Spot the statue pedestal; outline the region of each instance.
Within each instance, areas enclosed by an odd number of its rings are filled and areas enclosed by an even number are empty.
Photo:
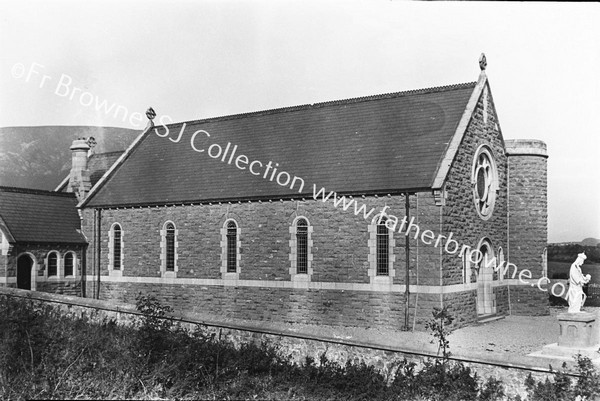
[[[560,328],[560,334],[558,340],[558,346],[573,348],[586,348],[595,346],[599,341],[596,330],[596,315],[591,313],[581,312],[579,313],[566,313],[558,314],[557,316]]]
[[[544,346],[541,351],[537,351],[529,355],[532,356],[549,358],[564,359],[574,361],[573,357],[577,354],[587,357],[596,362],[600,361],[600,353],[598,353],[600,346],[600,320],[596,314],[584,312],[578,313],[562,313],[557,315],[558,322],[560,327],[560,332],[557,343]]]

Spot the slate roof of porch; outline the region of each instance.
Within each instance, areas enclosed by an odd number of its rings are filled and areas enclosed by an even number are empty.
[[[80,233],[81,222],[76,208],[77,200],[73,193],[64,193],[0,186],[0,220],[3,225],[2,229],[16,242],[25,243],[56,243],[83,244],[87,243],[85,237]]]

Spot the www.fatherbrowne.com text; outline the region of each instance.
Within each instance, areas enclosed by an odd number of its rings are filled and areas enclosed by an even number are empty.
[[[452,231],[447,235],[437,234],[430,230],[421,230],[413,217],[409,219],[405,216],[401,219],[388,212],[389,206],[385,206],[377,213],[375,208],[370,208],[350,196],[340,195],[334,191],[328,191],[322,186],[319,190],[317,184],[312,184],[312,196],[315,201],[331,202],[333,206],[347,212],[351,212],[371,223],[375,221],[380,225],[382,221],[389,230],[408,236],[412,233],[415,240],[420,240],[423,244],[436,247],[442,247],[446,253],[464,258],[477,269],[484,268],[490,268],[499,273],[500,277],[506,278],[512,268],[512,279],[517,278],[523,284],[533,286],[544,292],[548,291],[543,285],[550,283],[548,277],[541,277],[535,281],[528,281],[534,277],[529,269],[519,270],[515,264],[503,260],[498,263],[497,259],[483,254],[480,250],[464,244],[462,246],[454,239]],[[275,182],[279,185],[295,189],[298,194],[302,194],[306,183],[302,178],[284,171],[278,171],[279,164],[272,161],[265,163],[259,160],[252,160],[247,156],[238,152],[238,146],[227,142],[225,147],[215,143],[202,147],[201,138],[212,138],[209,132],[202,130],[197,130],[190,136],[190,145],[193,151],[201,154],[205,152],[211,158],[236,167],[241,170],[248,170],[250,174]],[[560,282],[555,282],[551,289],[551,294],[562,298],[566,291],[565,285]],[[167,138],[174,143],[180,143],[187,123],[183,123],[181,128],[175,139]],[[155,133],[160,137],[168,137],[170,132],[168,128],[161,119],[164,129],[164,133],[160,133],[159,129],[155,127]],[[562,287],[559,293],[554,290],[558,287]]]

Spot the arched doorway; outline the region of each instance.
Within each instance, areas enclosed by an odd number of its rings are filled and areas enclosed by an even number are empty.
[[[489,241],[484,240],[480,243],[479,252],[481,252],[481,259],[478,264],[477,285],[477,309],[479,317],[496,313],[496,303],[492,285],[494,273],[494,269],[496,262],[493,249]]]
[[[18,257],[17,262],[17,288],[31,290],[32,282],[32,268],[34,264],[33,259],[29,255],[25,254]]]

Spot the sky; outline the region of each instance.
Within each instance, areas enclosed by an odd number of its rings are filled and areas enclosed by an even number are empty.
[[[161,117],[177,122],[252,111],[475,81],[480,73],[478,59],[483,51],[488,59],[487,72],[504,139],[541,139],[548,145],[549,242],[579,241],[587,237],[600,238],[600,156],[600,45],[600,3],[447,2],[363,1],[181,1],[0,1],[0,126],[79,125],[109,126],[142,129],[146,125],[145,110],[151,105]]]

